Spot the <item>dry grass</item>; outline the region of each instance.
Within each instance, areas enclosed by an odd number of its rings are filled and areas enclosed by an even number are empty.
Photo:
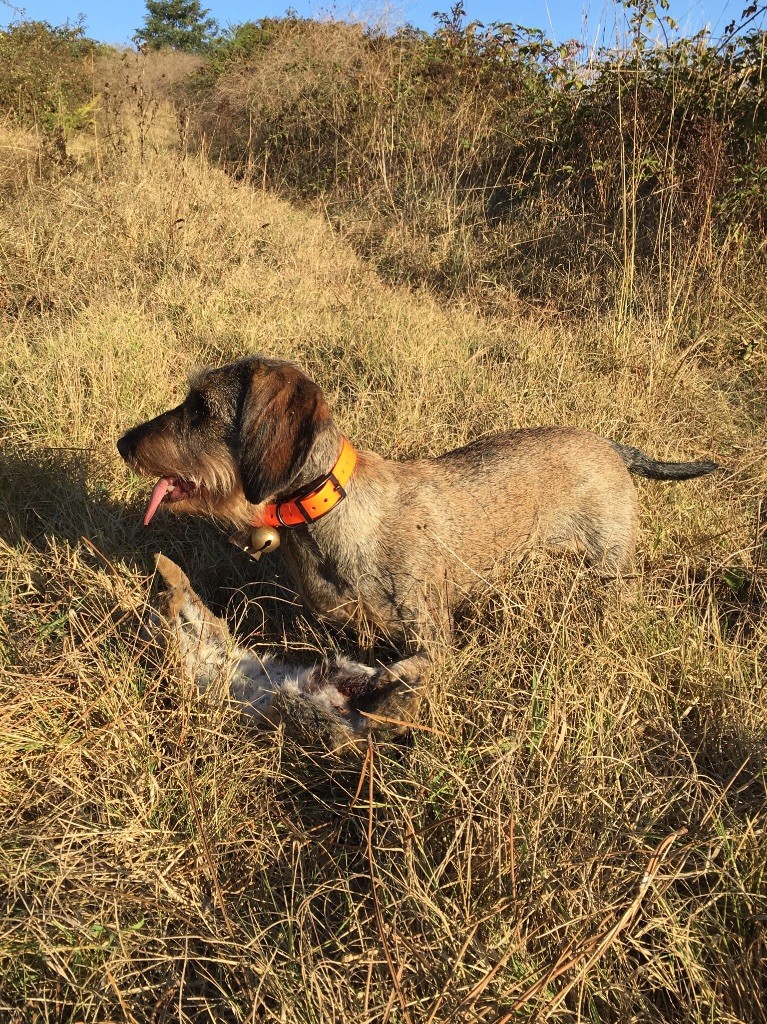
[[[391,282],[430,287],[449,297],[462,296],[486,309],[513,298],[590,318],[595,309],[620,307],[625,320],[639,310],[667,316],[679,338],[706,325],[722,327],[737,310],[730,292],[747,293],[763,307],[767,106],[766,33],[740,31],[727,43],[704,34],[685,39],[656,7],[641,29],[635,6],[615,5],[616,25],[627,29],[619,45],[585,51],[576,44],[558,47],[540,31],[506,23],[471,23],[458,2],[431,35],[406,29],[390,34],[343,23],[296,18],[262,19],[220,46],[195,81],[190,125],[215,159],[285,197],[324,210],[352,245]]]
[[[0,195],[4,196],[25,188],[37,175],[39,170],[40,142],[37,133],[30,129],[22,129],[10,125],[10,117],[6,116],[0,123]]]
[[[5,346],[0,378],[1,812],[0,1014],[11,1022],[391,1022],[609,1021],[750,1022],[766,1020],[765,859],[764,537],[756,513],[765,491],[764,349],[720,359],[715,333],[681,344],[668,322],[645,319],[626,326],[596,314],[585,324],[506,311],[491,317],[384,285],[321,221],[173,149],[173,120],[159,109],[143,147],[105,148],[79,169],[18,187],[0,211]],[[241,628],[306,649],[340,642],[294,613],[277,560],[257,570],[206,523],[160,520],[147,532],[138,524],[143,491],[118,461],[113,443],[121,429],[175,400],[190,369],[253,351],[292,356],[320,380],[352,440],[398,457],[441,450],[496,428],[547,422],[578,423],[669,457],[717,455],[728,468],[715,478],[678,486],[642,485],[643,530],[637,600],[617,609],[582,567],[543,556],[500,576],[464,623],[456,648],[434,651],[439,668],[419,728],[408,745],[375,747],[364,760],[339,761],[256,736],[227,707],[189,692],[170,665],[152,665],[137,637],[153,550],[174,556],[215,606],[227,603]]]

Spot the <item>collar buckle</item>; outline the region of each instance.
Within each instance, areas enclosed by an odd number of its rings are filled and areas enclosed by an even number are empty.
[[[288,501],[276,503],[274,507],[275,514],[279,525],[287,529],[298,524],[286,522],[283,518],[281,511],[282,508],[289,505],[294,506],[300,513],[303,518],[305,523],[309,524],[313,521],[311,516],[305,508],[302,502],[302,497],[297,496]],[[305,497],[311,492],[306,492]]]
[[[347,492],[336,476],[334,471],[332,471],[327,474],[326,480],[332,483],[336,492],[339,496],[339,500],[344,500],[347,496]]]
[[[263,509],[257,525],[277,526],[289,529],[314,523],[347,497],[346,487],[356,464],[356,453],[347,440],[344,439],[341,452],[332,470],[323,476],[312,481],[288,499],[268,505]]]

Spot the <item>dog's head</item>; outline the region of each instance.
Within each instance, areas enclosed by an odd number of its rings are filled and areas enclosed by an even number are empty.
[[[117,441],[118,452],[132,469],[144,475],[157,477],[144,520],[147,525],[161,502],[183,512],[206,513],[237,521],[236,509],[247,502],[256,505],[287,492],[301,474],[319,437],[333,427],[332,416],[320,388],[292,363],[253,356],[215,369],[207,370],[194,377],[184,403],[130,430]]]

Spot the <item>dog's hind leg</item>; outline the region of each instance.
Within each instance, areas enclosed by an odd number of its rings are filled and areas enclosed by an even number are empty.
[[[590,530],[588,540],[584,545],[587,562],[602,576],[607,579],[621,579],[631,574],[636,548],[636,528],[630,523],[616,523],[614,519],[603,527],[598,525]]]
[[[636,490],[629,476],[621,472],[621,479],[613,487],[597,489],[583,495],[580,508],[573,516],[571,522],[574,539],[589,565],[606,578],[621,578],[631,574],[636,549],[638,526],[638,499]]]
[[[431,662],[425,653],[418,654],[378,670],[373,679],[371,688],[364,698],[354,702],[353,710],[366,721],[368,729],[376,734],[394,738],[406,733],[416,714],[422,698],[425,679]]]

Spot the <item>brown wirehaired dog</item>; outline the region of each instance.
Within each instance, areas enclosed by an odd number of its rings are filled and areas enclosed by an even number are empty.
[[[344,624],[365,621],[395,639],[421,639],[430,623],[445,623],[501,556],[519,557],[534,547],[545,546],[579,552],[605,575],[618,576],[630,570],[637,536],[637,495],[630,473],[657,479],[688,479],[716,470],[714,462],[658,463],[639,451],[576,428],[553,426],[495,434],[436,458],[397,463],[361,450],[345,484],[332,475],[345,442],[319,387],[292,363],[254,356],[198,374],[183,404],[129,431],[118,442],[119,453],[136,472],[157,477],[145,518],[147,524],[161,503],[175,511],[209,515],[241,532],[266,523],[277,524],[284,556],[300,594],[315,611]],[[308,512],[307,492],[331,498],[327,514]]]

